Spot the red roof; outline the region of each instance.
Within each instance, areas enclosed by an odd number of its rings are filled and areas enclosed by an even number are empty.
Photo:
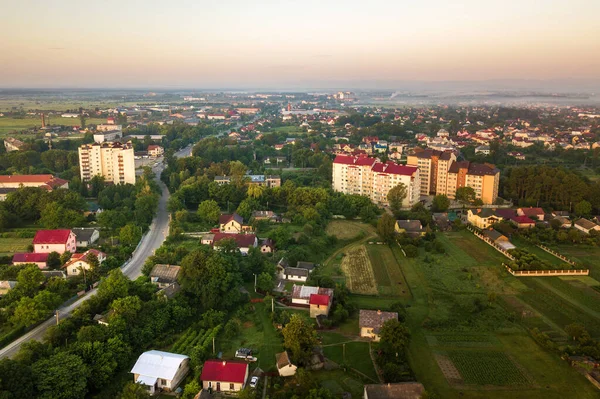
[[[364,165],[369,166],[373,165],[376,161],[376,159],[364,156],[358,156],[358,157],[343,155],[337,155],[335,159],[334,158],[334,163],[352,165]]]
[[[528,208],[520,208],[520,210],[523,214],[524,215],[529,217],[534,216],[544,215],[544,212],[542,208],[538,208],[530,207]]]
[[[328,306],[329,304],[330,297],[328,295],[318,294],[310,294],[309,304],[314,305],[321,305]]]
[[[65,244],[67,241],[72,230],[64,229],[59,229],[57,230],[38,230],[34,238],[33,244]]]
[[[526,216],[515,216],[511,218],[511,220],[518,224],[535,224],[535,221]]]
[[[239,234],[219,233],[215,233],[213,240],[213,245],[224,239],[234,239],[238,247],[242,247],[244,248],[249,247],[254,245],[256,238],[255,234]]]
[[[46,262],[49,255],[49,253],[15,253],[12,260],[13,263],[17,262],[24,263],[31,263]]]
[[[244,384],[248,367],[248,364],[235,362],[216,360],[207,360],[204,364],[200,378],[203,381],[213,381]]]
[[[0,183],[47,183],[55,178],[50,174],[39,174],[37,175],[4,175],[0,176]]]
[[[411,176],[418,170],[418,166],[410,166],[400,165],[395,163],[389,160],[386,164],[380,163],[375,164],[372,169],[373,172],[393,174]]]
[[[225,224],[231,221],[232,220],[234,220],[240,224],[243,224],[243,218],[239,215],[236,213],[232,214],[223,214],[219,216],[219,224]]]

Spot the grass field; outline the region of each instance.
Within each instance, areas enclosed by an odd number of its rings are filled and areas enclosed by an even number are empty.
[[[0,238],[0,254],[5,255],[12,254],[16,252],[26,252],[29,245],[32,244],[32,238]]]
[[[565,303],[566,315],[586,324],[594,318],[558,296],[550,288],[571,295],[570,288],[538,285],[532,280],[515,278],[502,270],[501,263],[506,258],[467,231],[437,234],[446,251],[444,255],[427,255],[432,261],[426,263],[424,250],[417,259],[399,258],[399,262],[412,294],[407,311],[407,325],[412,333],[408,355],[409,361],[418,381],[422,382],[427,390],[441,397],[451,399],[481,399],[486,398],[509,399],[555,399],[573,397],[590,399],[598,397],[598,391],[585,379],[554,353],[549,353],[538,346],[521,326],[525,321],[511,322],[509,315],[515,311],[505,306],[500,298],[511,298],[523,307],[531,310],[533,316],[526,319],[550,329],[560,329],[562,322],[553,323],[551,315],[554,308]],[[436,354],[445,354],[449,361],[457,360],[458,365],[449,364],[457,371],[458,378],[466,378],[462,385],[455,381],[451,385],[440,367]],[[546,296],[551,296],[552,304],[543,309],[528,305],[535,300],[545,303]],[[478,311],[472,306],[476,299],[487,304]],[[500,297],[493,302],[487,301],[489,292],[493,292]],[[532,301],[520,302],[522,294],[529,295]],[[479,355],[464,355],[464,352],[473,352]]]
[[[373,231],[373,227],[369,225],[352,221],[342,220],[333,220],[327,225],[326,232],[328,235],[332,235],[336,237],[341,240],[350,240],[358,238],[361,234],[366,235]]]
[[[567,257],[577,262],[577,268],[586,268],[590,269],[590,276],[600,281],[600,247],[580,246],[572,246],[562,245],[555,248],[555,250]]]
[[[370,346],[369,342],[352,341],[348,342],[348,338],[334,333],[322,333],[323,339],[323,350],[326,357],[340,365],[347,364],[361,373],[372,379],[374,384],[379,381],[370,357]],[[344,345],[345,347],[345,356],[344,353]]]
[[[392,251],[388,245],[380,245],[372,244],[366,246],[375,277],[378,287],[379,294],[389,296],[397,296],[410,298],[410,291],[400,268]]]
[[[368,295],[376,295],[378,292],[372,265],[364,245],[360,245],[347,252],[341,262],[341,267],[346,277],[346,283],[349,290],[353,293]]]
[[[534,245],[530,243],[525,240],[514,237],[512,240],[513,244],[515,245],[520,249],[524,249],[535,255],[543,261],[545,261],[554,266],[558,269],[562,268],[571,270],[572,266],[563,261],[549,253]]]
[[[12,132],[25,130],[36,127],[41,128],[41,118],[31,118],[17,119],[5,117],[0,117],[0,134],[6,134]],[[75,118],[50,117],[45,119],[48,126],[53,125],[76,126],[80,126],[80,118]],[[93,124],[101,124],[106,122],[106,118],[86,118],[86,124],[90,125]]]

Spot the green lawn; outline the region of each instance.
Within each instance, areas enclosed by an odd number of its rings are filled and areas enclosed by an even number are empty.
[[[577,262],[577,268],[585,268],[590,269],[590,276],[600,281],[600,247],[562,245],[553,248],[565,256]]]
[[[382,295],[410,298],[410,291],[394,254],[388,245],[368,244],[366,246],[370,259],[378,286],[379,293]]]
[[[18,119],[7,117],[0,117],[0,134],[7,134],[11,132],[25,130],[36,127],[41,129],[41,117],[27,117],[22,119]],[[81,122],[79,118],[64,118],[57,116],[53,116],[49,118],[47,116],[46,121],[47,126],[55,125],[72,126],[80,126]],[[86,125],[107,123],[105,118],[86,118]],[[20,137],[18,134],[16,138]]]
[[[0,238],[0,255],[10,255],[16,252],[26,252],[28,246],[32,244],[32,238]]]
[[[526,250],[535,255],[543,261],[545,261],[554,266],[555,268],[560,269],[560,268],[571,269],[572,266],[563,261],[549,253],[523,239],[515,237],[512,240],[513,244],[517,246],[517,248]]]
[[[379,381],[370,357],[370,346],[369,342],[356,342],[350,342],[335,344],[328,346],[324,346],[323,350],[325,356],[340,365],[346,364],[373,380],[372,383],[376,383]],[[344,346],[345,348],[345,355],[344,352]]]

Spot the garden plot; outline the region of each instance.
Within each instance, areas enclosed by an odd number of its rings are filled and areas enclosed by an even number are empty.
[[[458,371],[464,384],[469,385],[496,386],[523,386],[530,385],[532,381],[528,375],[506,354],[500,351],[468,350],[452,350],[447,353],[451,362]]]
[[[491,347],[499,345],[499,341],[493,336],[484,334],[434,334],[425,336],[430,346],[436,346],[467,347]]]
[[[348,251],[342,260],[341,267],[346,277],[347,288],[353,293],[371,295],[376,295],[378,292],[374,274],[365,246],[361,245]]]

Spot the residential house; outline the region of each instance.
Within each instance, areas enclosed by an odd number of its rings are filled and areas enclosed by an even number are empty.
[[[149,276],[152,283],[156,285],[161,289],[166,288],[174,284],[178,283],[178,278],[181,271],[181,266],[172,265],[166,264],[156,264],[153,268]]]
[[[268,238],[266,239],[261,240],[260,249],[261,253],[271,253],[275,252],[275,248],[274,241]]]
[[[50,174],[36,174],[32,175],[0,175],[0,188],[13,189],[18,189],[22,187],[37,187],[49,191],[62,188],[68,189],[68,181],[63,179],[58,178]]]
[[[66,229],[59,229],[55,230],[39,230],[37,231],[33,240],[34,250],[35,253],[45,253],[58,252],[60,255],[67,251],[75,254],[77,247],[75,235],[72,230]]]
[[[309,274],[313,271],[316,265],[310,262],[298,261],[295,267],[290,267],[286,260],[283,258],[277,263],[277,268],[278,274],[280,279],[283,279],[293,281],[305,282],[308,278]]]
[[[421,383],[415,382],[406,382],[402,383],[374,384],[368,384],[364,386],[364,390],[363,399],[418,399],[422,398],[425,391],[424,387]]]
[[[490,154],[490,147],[486,145],[482,145],[475,148],[475,154],[479,154],[488,155]]]
[[[12,264],[16,266],[16,265],[29,264],[35,264],[41,269],[47,268],[47,260],[49,253],[14,253],[12,260]]]
[[[202,382],[202,388],[206,390],[210,390],[218,392],[237,392],[243,390],[248,379],[249,371],[249,367],[247,363],[218,360],[205,360],[200,378]]]
[[[277,215],[272,211],[253,211],[251,216],[251,220],[258,221],[266,220],[267,221],[277,221]]]
[[[545,213],[542,208],[536,207],[530,207],[526,208],[518,208],[517,211],[517,215],[520,216],[526,216],[532,219],[536,220],[543,221]]]
[[[307,306],[310,304],[310,296],[313,294],[325,295],[333,297],[333,289],[329,288],[315,287],[312,286],[294,285],[292,289],[292,304],[296,305]]]
[[[567,217],[561,216],[557,216],[553,218],[553,220],[557,220],[560,224],[560,228],[567,229],[572,227],[572,223],[570,219]]]
[[[515,216],[510,219],[511,223],[515,225],[518,229],[526,229],[535,227],[535,221],[530,218],[526,216]]]
[[[134,374],[134,382],[143,385],[151,395],[161,391],[174,391],[189,371],[189,357],[184,355],[154,350],[142,353],[130,372]]]
[[[493,209],[485,208],[481,209],[473,210],[469,209],[467,213],[467,219],[469,223],[480,229],[486,229],[492,225],[498,222],[502,221],[503,217],[497,216]]]
[[[5,281],[0,281],[0,297],[5,295],[17,285],[17,281],[13,281],[3,280]]]
[[[298,366],[292,364],[289,358],[287,351],[275,354],[276,361],[276,365],[278,372],[281,377],[287,377],[295,375]]]
[[[213,244],[215,234],[211,233],[208,233],[201,236],[201,244],[206,245],[212,245],[212,242]]]
[[[4,139],[4,144],[6,152],[18,151],[24,148],[25,144],[20,140],[11,137],[7,137],[5,138]]]
[[[164,148],[158,145],[149,145],[147,149],[148,155],[152,157],[159,157],[163,155],[164,153]]]
[[[600,231],[600,225],[597,224],[591,221],[584,218],[580,218],[574,222],[573,227],[585,233],[585,234],[589,234],[592,231]]]
[[[62,268],[66,270],[67,276],[75,276],[79,274],[88,270],[92,269],[92,263],[90,262],[89,255],[94,254],[98,260],[98,264],[102,264],[106,259],[106,254],[100,251],[94,249],[90,249],[84,253],[76,253],[72,255],[70,260],[65,263]]]
[[[78,248],[85,247],[92,245],[97,242],[100,236],[99,230],[95,228],[73,228],[72,230],[75,235],[76,239],[76,244]]]
[[[506,236],[494,229],[487,229],[482,231],[482,234],[492,242],[499,246],[505,250],[515,249],[517,247],[512,244]]]
[[[251,247],[257,248],[258,244],[258,240],[254,234],[241,234],[219,233],[215,233],[212,244],[213,246],[218,248],[220,246],[219,243],[223,240],[231,239],[235,242],[237,247],[243,255],[247,255]]]
[[[397,220],[395,226],[395,231],[400,234],[405,234],[410,237],[415,238],[420,237],[425,235],[425,231],[423,229],[421,222],[418,220]]]
[[[243,229],[243,225],[244,221],[242,217],[236,213],[231,214],[226,214],[220,215],[219,220],[219,228],[220,232],[234,234],[241,233]]]
[[[266,187],[270,188],[277,187],[281,187],[281,177],[274,175],[245,175],[245,179],[246,178],[249,185],[257,185]]]
[[[379,334],[384,323],[389,320],[398,320],[398,312],[383,312],[379,310],[376,311],[372,310],[363,310],[361,309],[359,313],[359,320],[360,336],[364,338],[370,338],[375,341],[381,340]]]
[[[215,175],[214,182],[219,185],[228,184],[231,182],[231,178],[227,176],[216,176]]]
[[[332,303],[333,295],[323,294],[310,294],[309,303],[309,307],[310,317],[315,318],[320,315],[328,316]]]

